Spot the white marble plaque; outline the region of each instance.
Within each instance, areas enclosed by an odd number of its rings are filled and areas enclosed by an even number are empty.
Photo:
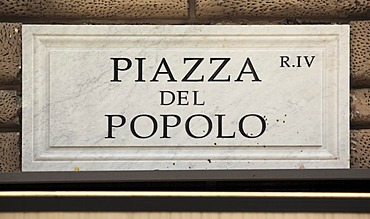
[[[150,170],[229,169],[280,169],[349,168],[349,25],[271,26],[122,26],[116,25],[94,26],[23,25],[23,94],[22,171],[41,171]]]

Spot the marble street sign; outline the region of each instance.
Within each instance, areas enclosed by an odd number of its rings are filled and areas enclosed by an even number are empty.
[[[213,26],[195,25],[189,26],[105,25],[23,25],[23,96],[22,165],[23,171],[53,171],[132,170],[247,169],[280,169],[349,168],[349,25],[253,26]]]

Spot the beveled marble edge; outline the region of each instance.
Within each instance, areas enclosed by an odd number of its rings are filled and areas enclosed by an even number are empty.
[[[208,36],[216,35],[237,36],[243,34],[247,34],[252,36],[269,34],[270,35],[282,35],[274,33],[281,31],[281,26],[284,26],[284,35],[299,35],[297,36],[305,35],[332,35],[335,31],[338,35],[350,30],[350,25],[346,24],[342,24],[340,25],[22,25],[23,31],[30,31],[34,30],[39,35],[55,35],[55,32],[74,35],[96,35],[100,36],[111,35],[125,36],[134,35],[151,35],[149,36],[157,35],[161,36],[166,35],[177,35],[181,34],[192,35],[204,35]],[[116,33],[112,32],[108,33],[108,29],[110,31],[116,30]],[[191,28],[191,32],[188,32],[187,28]],[[118,32],[123,32],[124,30],[125,34],[121,34]],[[204,31],[209,31],[205,35]],[[177,30],[176,34],[172,33]],[[236,30],[237,34],[234,33]]]

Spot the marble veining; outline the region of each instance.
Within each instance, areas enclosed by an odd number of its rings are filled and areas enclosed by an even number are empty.
[[[81,170],[158,170],[213,169],[274,169],[349,168],[349,25],[262,26],[218,26],[186,25],[182,26],[110,25],[23,25],[23,132],[22,141],[23,171],[72,171],[77,167]]]

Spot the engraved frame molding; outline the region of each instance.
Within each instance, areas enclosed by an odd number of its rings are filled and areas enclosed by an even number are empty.
[[[94,25],[23,25],[23,41],[22,67],[23,74],[22,133],[22,171],[73,171],[77,168],[82,171],[87,170],[150,170],[223,169],[276,169],[349,168],[349,26],[345,25],[269,26],[190,26],[178,26],[114,25],[110,26]],[[306,46],[311,45],[320,48],[326,59],[326,64],[323,68],[323,93],[322,102],[323,134],[322,145],[289,147],[276,145],[263,147],[259,146],[211,147],[181,147],[181,153],[178,153],[180,147],[95,147],[56,147],[50,145],[49,134],[50,92],[49,83],[49,62],[50,52],[66,48],[70,49],[93,48],[91,41],[109,42],[111,47],[119,45],[124,40],[141,38],[150,42],[157,36],[173,40],[177,36],[199,40],[203,35],[217,40],[202,43],[217,44],[219,37],[234,39],[240,39],[248,37],[257,44],[261,36],[268,36],[269,40],[283,41],[288,40],[298,47],[304,41]],[[147,153],[145,159],[136,152],[143,150]],[[324,55],[329,53],[335,54],[332,58]],[[212,156],[212,163],[207,161]],[[186,45],[180,44],[179,48]]]

